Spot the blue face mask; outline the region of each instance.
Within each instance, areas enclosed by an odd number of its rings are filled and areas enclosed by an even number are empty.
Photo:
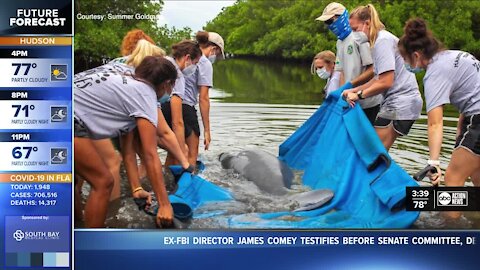
[[[347,10],[345,10],[343,14],[339,17],[329,26],[329,29],[336,35],[338,39],[343,40],[352,32],[352,30],[349,23],[349,15]]]
[[[158,98],[158,102],[161,104],[169,101],[170,97],[170,94],[169,96],[166,92],[159,100]]]
[[[216,55],[214,54],[215,55],[210,55],[208,58],[209,61],[213,64],[214,63],[216,59]]]
[[[424,69],[420,67],[419,68],[416,64],[416,67],[412,67],[410,64],[406,63],[405,62],[405,67],[407,70],[408,71],[414,73],[419,73],[423,71],[424,71]]]

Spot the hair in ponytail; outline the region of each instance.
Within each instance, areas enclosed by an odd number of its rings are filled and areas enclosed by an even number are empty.
[[[404,33],[399,40],[398,45],[399,50],[401,54],[404,58],[410,58],[413,53],[418,51],[422,53],[425,58],[429,60],[439,51],[444,49],[443,44],[434,37],[432,33],[427,27],[426,23],[422,18],[418,18],[408,20],[404,28]]]
[[[365,6],[360,6],[354,9],[352,12],[350,18],[355,17],[364,22],[369,20],[370,24],[370,30],[369,37],[370,35],[369,42],[371,47],[373,47],[376,41],[378,34],[379,31],[385,29],[384,25],[380,20],[378,13],[375,8],[372,4],[369,4]]]
[[[198,42],[190,40],[184,40],[180,42],[173,45],[172,46],[172,52],[173,58],[178,59],[188,54],[192,60],[198,58],[202,56],[202,52],[200,49]]]
[[[129,57],[126,62],[126,64],[131,66],[136,67],[141,63],[146,56],[164,56],[166,55],[164,50],[157,46],[144,39],[142,39],[137,42],[137,44],[135,48]]]

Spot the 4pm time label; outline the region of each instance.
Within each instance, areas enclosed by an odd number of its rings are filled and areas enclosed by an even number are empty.
[[[69,59],[57,59],[0,59],[0,72],[4,75],[0,77],[0,87],[69,87],[71,84],[71,74],[69,74]]]

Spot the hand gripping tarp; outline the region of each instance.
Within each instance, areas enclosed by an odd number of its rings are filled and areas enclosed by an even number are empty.
[[[236,228],[407,228],[418,218],[419,212],[407,212],[402,208],[406,194],[405,186],[419,186],[410,176],[391,159],[359,105],[351,108],[340,96],[342,90],[338,90],[329,96],[322,106],[302,127],[283,143],[280,152],[280,157],[292,167],[305,169],[303,178],[304,184],[309,186],[313,189],[330,189],[334,191],[334,198],[327,204],[320,208],[313,211],[248,214],[233,217],[229,219],[229,226]]]
[[[233,199],[230,193],[226,190],[212,183],[211,183],[197,175],[191,174],[187,172],[184,172],[180,166],[170,166],[172,173],[179,178],[177,183],[178,187],[174,193],[168,196],[172,206],[175,216],[181,220],[184,220],[190,218],[195,210],[205,204],[211,202],[228,201]]]

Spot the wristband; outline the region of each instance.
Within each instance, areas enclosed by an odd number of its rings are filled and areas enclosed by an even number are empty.
[[[141,190],[143,190],[143,188],[142,187],[138,187],[136,188],[132,191],[132,195],[133,194]]]
[[[438,166],[440,165],[440,161],[438,160],[429,160],[428,159],[427,164],[433,166]]]

